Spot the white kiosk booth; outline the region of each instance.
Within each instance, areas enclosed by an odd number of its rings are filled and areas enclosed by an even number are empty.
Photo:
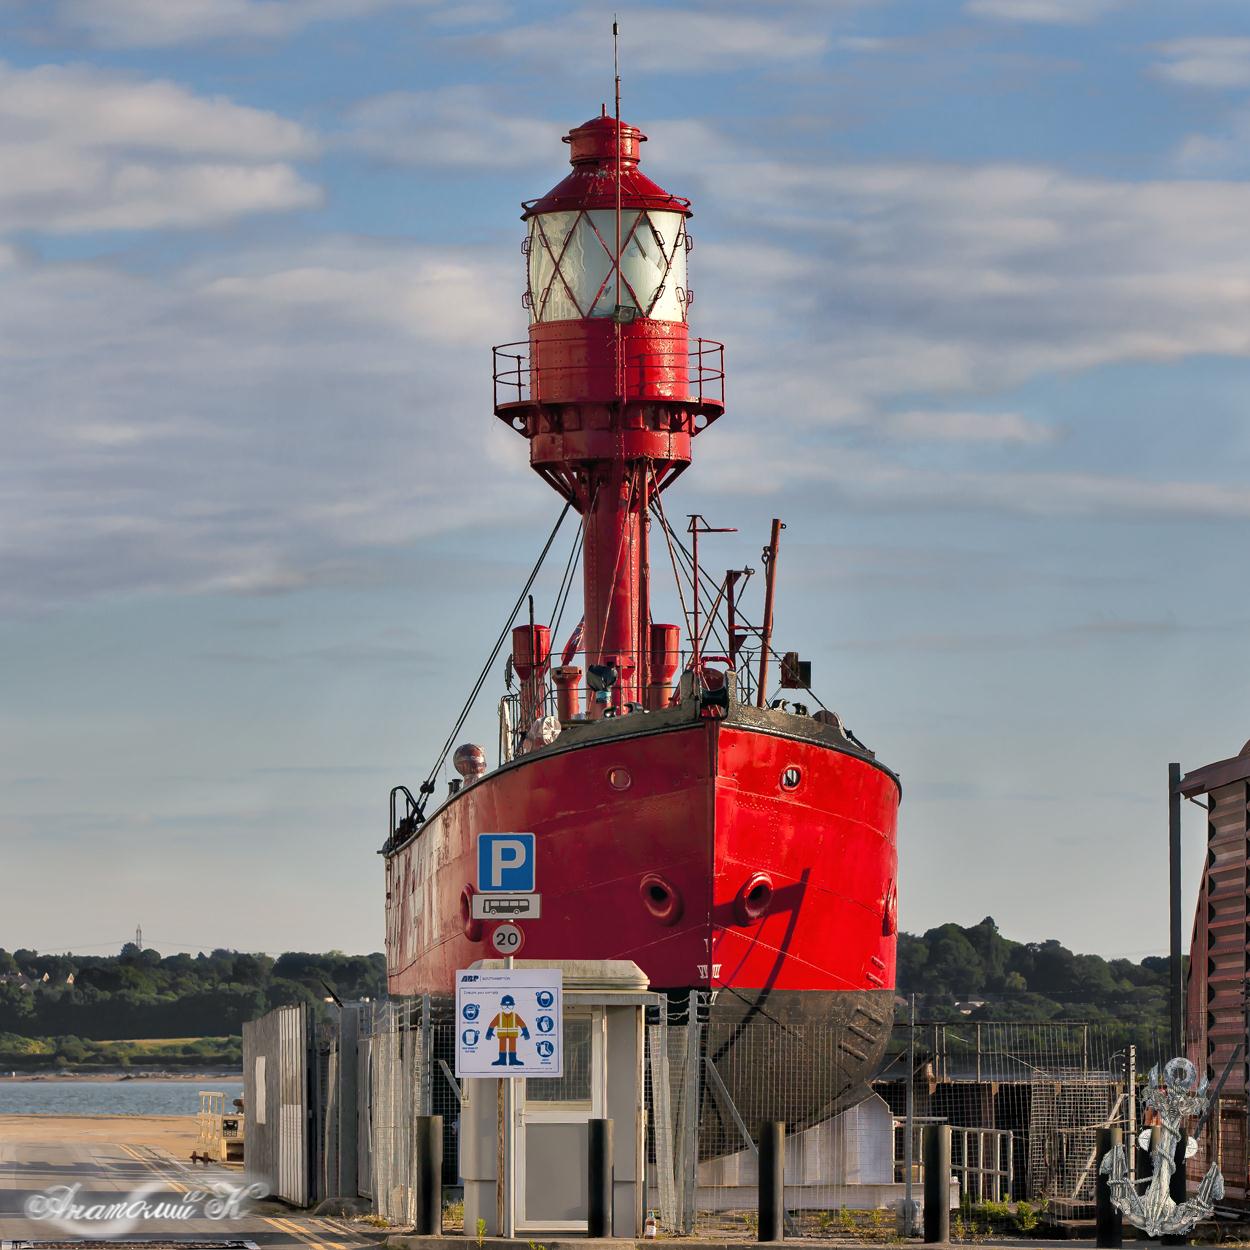
[[[505,1143],[504,1078],[467,1077],[461,1082],[460,1169],[464,1181],[465,1233],[472,1237],[482,1219],[487,1235],[501,1235],[507,1223],[505,1208],[511,1194],[515,1235],[586,1232],[588,1216],[588,1120],[607,1118],[613,1120],[613,1230],[616,1237],[641,1237],[643,1230],[645,1191],[644,1032],[646,1006],[663,1000],[647,990],[647,978],[633,961],[517,961],[514,969],[558,968],[563,974],[564,1076],[557,1078],[511,1078],[515,1176],[510,1176]],[[472,969],[503,970],[503,960],[482,960]]]

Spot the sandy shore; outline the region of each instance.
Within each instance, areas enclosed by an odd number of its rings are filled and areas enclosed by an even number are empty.
[[[162,1147],[177,1157],[186,1159],[195,1147],[198,1133],[196,1116],[153,1116],[107,1115],[85,1116],[0,1115],[0,1140],[7,1142],[69,1143],[93,1141],[137,1146],[144,1145]]]

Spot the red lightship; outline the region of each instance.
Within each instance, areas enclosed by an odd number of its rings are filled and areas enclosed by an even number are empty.
[[[723,413],[722,346],[689,336],[688,201],[663,190],[639,170],[640,130],[603,115],[568,134],[572,172],[547,195],[525,204],[529,342],[496,348],[496,415],[528,440],[532,467],[580,517],[585,620],[553,668],[550,627],[532,623],[512,629],[513,663],[522,690],[501,708],[501,761],[489,772],[481,748],[461,747],[454,761],[463,779],[428,816],[424,811],[442,755],[422,793],[393,826],[386,848],[388,976],[391,994],[449,993],[456,970],[490,954],[489,923],[472,918],[476,839],[483,832],[533,831],[538,837],[542,919],[526,926],[524,958],[634,959],[660,991],[710,991],[711,1011],[748,1032],[756,1022],[824,1022],[842,1027],[835,1098],[786,1110],[793,1124],[810,1124],[858,1098],[889,1037],[895,971],[898,779],[828,711],[766,702],[779,522],[768,550],[764,620],[757,631],[739,614],[740,571],[712,585],[664,518],[662,493],[690,463],[694,439]],[[651,618],[651,558],[692,573],[682,593],[688,648],[678,627]],[[807,688],[806,666],[788,655],[778,671],[783,688]],[[708,654],[711,637],[722,638],[721,655]],[[747,1115],[750,1091],[734,1091]],[[696,517],[693,542],[708,529]]]

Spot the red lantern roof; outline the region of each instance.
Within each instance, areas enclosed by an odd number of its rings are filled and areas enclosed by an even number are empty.
[[[617,202],[616,179],[617,166],[616,149],[618,122],[605,114],[574,128],[563,140],[570,145],[570,160],[574,170],[542,198],[523,202],[523,221],[538,213],[581,209],[614,208]],[[625,209],[651,209],[681,212],[689,218],[691,213],[689,200],[666,191],[639,170],[639,150],[646,137],[637,127],[620,122],[620,160],[621,206]]]

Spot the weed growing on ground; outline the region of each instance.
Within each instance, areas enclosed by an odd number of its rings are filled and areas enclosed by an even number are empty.
[[[479,1217],[476,1221],[476,1238],[478,1250],[482,1250],[485,1237],[486,1227],[486,1223],[485,1219]]]
[[[1038,1224],[1040,1220],[1039,1212],[1030,1202],[1022,1201],[1016,1205],[1015,1219],[1016,1225],[1020,1232],[1025,1233],[1031,1232]]]

